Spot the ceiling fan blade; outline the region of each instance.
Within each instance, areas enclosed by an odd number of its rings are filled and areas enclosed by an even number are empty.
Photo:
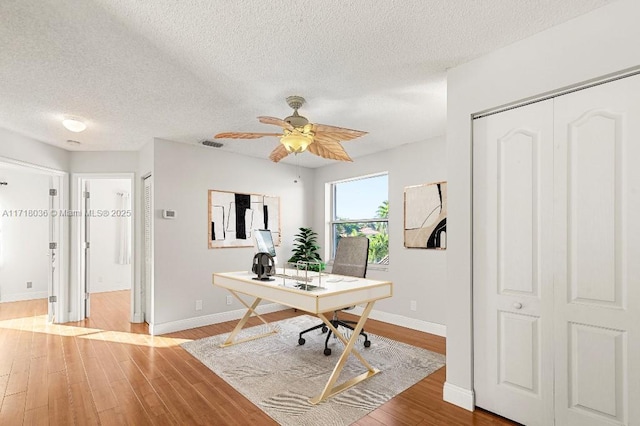
[[[319,136],[314,137],[314,142],[309,145],[307,149],[311,153],[326,159],[345,161],[353,161],[346,152],[340,143],[334,140],[326,139],[321,136]]]
[[[261,123],[266,124],[276,125],[288,130],[293,130],[293,126],[287,122],[281,119],[275,117],[261,116],[257,118]]]
[[[343,141],[350,140],[366,135],[368,132],[361,131],[345,128],[320,124],[313,124],[313,132],[316,134],[321,134],[330,138],[330,139]]]
[[[277,147],[273,150],[269,156],[270,159],[274,162],[278,162],[282,159],[286,157],[289,153],[283,145],[279,143]]]
[[[255,139],[267,136],[271,136],[280,137],[284,135],[277,133],[255,133],[233,132],[227,132],[225,133],[220,133],[215,135],[214,138],[218,139],[222,138],[229,139]]]

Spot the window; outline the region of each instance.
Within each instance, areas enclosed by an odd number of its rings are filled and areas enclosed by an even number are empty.
[[[336,182],[331,185],[332,197],[332,215],[330,223],[331,229],[331,258],[333,258],[339,239],[346,236],[366,236],[370,239],[369,252],[369,264],[388,264],[388,174],[363,177],[345,181]]]

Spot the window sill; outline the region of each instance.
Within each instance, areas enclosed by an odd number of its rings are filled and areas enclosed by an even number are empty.
[[[389,268],[389,265],[369,264],[367,268],[368,270],[372,270],[379,271],[387,272]]]
[[[389,264],[368,264],[367,269],[369,271],[373,270],[378,271],[387,272],[389,268]],[[333,261],[330,262],[326,264],[328,270],[333,268]]]

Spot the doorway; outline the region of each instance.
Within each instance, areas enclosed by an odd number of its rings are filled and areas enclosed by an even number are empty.
[[[129,323],[133,322],[134,274],[133,237],[134,233],[133,194],[133,174],[84,174],[76,176],[76,222],[78,248],[75,252],[79,285],[78,310],[80,319],[89,319],[91,326],[100,328],[117,329],[127,328]],[[122,324],[112,324],[104,319],[112,316],[108,312],[115,310],[131,313]],[[110,303],[103,303],[106,299]]]
[[[63,290],[60,285],[67,272],[64,251],[66,244],[65,234],[66,224],[58,214],[64,205],[66,173],[0,157],[0,303],[42,299],[47,306],[47,318],[49,322],[64,322],[63,314],[66,310],[59,306],[64,303],[64,298],[59,299]]]

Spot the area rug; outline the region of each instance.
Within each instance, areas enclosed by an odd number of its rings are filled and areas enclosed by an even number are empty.
[[[306,334],[306,345],[298,346],[298,333],[316,324],[321,320],[312,316],[304,315],[269,324],[280,330],[277,334],[224,348],[219,347],[229,333],[184,343],[182,347],[222,378],[281,425],[349,425],[443,366],[445,362],[444,356],[433,352],[369,333],[371,348],[363,348],[362,339],[357,343],[357,349],[374,368],[378,368],[381,372],[349,389],[317,405],[310,404],[308,400],[322,391],[343,349],[343,344],[337,339],[331,338],[330,343],[333,353],[330,357],[323,354],[325,336],[315,332]],[[336,384],[367,371],[365,367],[351,354]],[[270,330],[264,325],[244,329],[237,338],[260,334]]]

